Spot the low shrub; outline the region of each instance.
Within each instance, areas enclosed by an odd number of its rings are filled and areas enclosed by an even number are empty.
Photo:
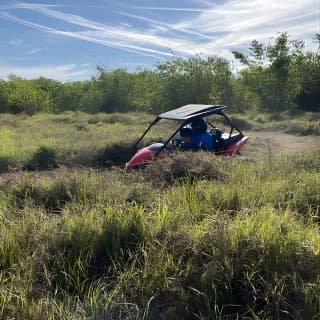
[[[57,167],[57,153],[55,149],[51,147],[45,146],[40,146],[33,154],[31,158],[25,167],[28,170],[38,170],[51,169]]]
[[[93,118],[98,119],[103,122],[109,124],[120,123],[126,125],[133,125],[138,123],[145,125],[150,121],[151,121],[152,117],[150,114],[142,113],[128,112],[130,113],[120,113],[104,114],[103,117],[101,115],[99,119],[98,116],[93,116]]]
[[[284,115],[280,113],[273,113],[269,115],[269,121],[285,121],[286,119],[285,115]]]

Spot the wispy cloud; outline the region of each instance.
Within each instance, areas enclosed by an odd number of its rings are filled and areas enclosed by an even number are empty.
[[[139,15],[133,13],[121,12],[122,15],[145,22],[143,30],[124,25],[114,26],[90,20],[80,16],[59,11],[57,6],[53,6],[38,4],[23,3],[13,4],[14,8],[32,10],[48,17],[81,27],[87,28],[86,31],[73,32],[53,29],[48,32],[94,42],[124,50],[132,50],[138,54],[146,54],[165,56],[170,56],[168,48],[182,55],[189,55],[198,52],[211,52],[213,48],[217,50],[222,50],[231,46],[247,46],[254,39],[265,41],[278,32],[287,31],[299,37],[297,30],[299,24],[301,34],[305,35],[307,30],[311,43],[312,33],[316,33],[318,25],[318,0],[306,0],[302,1],[290,0],[268,0],[229,0],[218,4],[203,0],[196,0],[197,6],[191,7],[131,6],[132,9],[143,10],[183,11],[192,13],[186,17],[177,14],[175,23],[155,20],[147,16]]]
[[[203,34],[199,32],[193,31],[194,27],[192,29],[188,29],[178,25],[166,23],[156,20],[141,16],[128,13],[124,12],[119,12],[121,15],[133,18],[139,20],[147,22],[152,26],[153,25],[157,27],[164,27],[163,31],[177,31],[180,33],[184,33],[206,39],[210,39],[210,36]]]
[[[162,40],[157,37],[139,32],[134,32],[129,29],[131,28],[108,26],[93,22],[89,20],[73,15],[54,13],[55,18],[71,24],[89,27],[88,31],[73,32],[60,30],[23,19],[17,17],[6,12],[0,12],[0,17],[26,26],[57,35],[74,38],[87,41],[92,42],[106,46],[116,48],[146,56],[150,56],[159,59],[164,59],[160,56],[172,56],[167,50],[161,50],[144,45],[149,42],[153,43],[157,42],[165,48],[169,47],[171,43],[164,38]]]
[[[75,15],[63,13],[36,5],[21,5],[18,7],[40,11],[46,15],[64,21],[64,22],[88,28],[88,30],[75,32],[60,30],[23,19],[21,19],[6,12],[0,12],[0,17],[30,27],[53,34],[65,36],[96,43],[102,45],[136,53],[140,55],[151,56],[161,61],[164,57],[172,57],[172,51],[179,55],[190,55],[194,54],[194,43],[189,40],[185,40],[178,37],[168,37],[155,34],[152,32],[144,32],[127,27],[115,27],[91,21]],[[183,27],[176,27],[172,26],[171,29],[183,30]],[[158,22],[153,21],[154,25]]]
[[[87,69],[86,66],[77,67],[76,65],[72,64],[68,64],[64,65],[60,65],[54,66],[50,65],[46,66],[24,67],[20,67],[7,65],[0,65],[0,79],[7,79],[8,75],[12,74],[28,79],[32,79],[37,78],[42,76],[61,81],[81,80],[89,78],[91,74],[91,70]]]
[[[206,10],[206,8],[183,8],[169,7],[143,6],[130,6],[131,9],[145,10],[160,11],[168,11],[187,12],[202,12]]]
[[[40,47],[42,48],[37,48],[30,50],[25,53],[28,55],[34,55],[45,50],[47,50],[47,48],[45,47]]]
[[[16,47],[23,47],[23,43],[24,43],[22,39],[16,38],[9,40],[8,44],[11,46]]]
[[[290,0],[229,0],[218,3],[206,0],[194,0],[192,6],[179,7],[157,6],[135,6],[125,7],[120,5],[113,11],[109,9],[108,14],[117,17],[118,24],[98,22],[79,15],[64,12],[65,5],[48,5],[33,3],[15,3],[9,6],[0,6],[0,18],[48,33],[94,43],[143,56],[149,56],[159,60],[171,57],[173,52],[179,56],[186,57],[199,53],[206,55],[222,54],[226,57],[231,57],[231,50],[245,50],[255,38],[263,43],[268,41],[279,32],[288,32],[294,39],[303,39],[309,49],[316,48],[316,44],[311,42],[314,34],[319,31],[319,0],[306,0],[302,1]],[[47,18],[47,22],[43,24],[37,23],[33,20],[28,20],[20,18],[19,14],[22,10],[27,10]],[[154,18],[159,11],[170,12],[170,16],[162,13],[161,18]],[[70,26],[74,27],[75,31],[70,31]],[[93,2],[91,8],[96,7]],[[38,53],[35,48],[33,54]],[[71,7],[67,5],[69,12]]]

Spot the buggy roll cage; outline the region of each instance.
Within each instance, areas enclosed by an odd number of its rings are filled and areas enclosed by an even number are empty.
[[[190,104],[181,107],[158,115],[145,131],[142,135],[137,141],[134,146],[137,150],[139,144],[152,127],[162,119],[166,119],[171,120],[180,121],[181,125],[174,132],[164,143],[162,147],[157,151],[156,156],[160,153],[180,130],[183,127],[189,124],[193,119],[201,118],[215,114],[223,116],[225,118],[231,129],[230,130],[229,137],[230,139],[234,129],[238,131],[241,136],[243,136],[243,134],[239,128],[235,125],[223,111],[227,106],[221,105],[208,105],[194,104]],[[214,128],[214,126],[210,123],[208,124]]]

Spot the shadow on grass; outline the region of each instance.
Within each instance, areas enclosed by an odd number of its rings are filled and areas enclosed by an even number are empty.
[[[7,157],[0,157],[0,173],[8,172],[10,168],[10,159]]]
[[[125,165],[125,164],[133,155],[136,151],[136,149],[134,145],[136,143],[133,141],[129,141],[127,142],[117,142],[112,144],[108,146],[98,154],[94,160],[94,164],[98,166],[104,167],[108,167],[114,165]]]

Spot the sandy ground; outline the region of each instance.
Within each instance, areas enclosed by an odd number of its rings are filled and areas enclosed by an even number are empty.
[[[250,132],[246,133],[250,138],[248,145],[248,150],[250,153],[254,152],[258,152],[267,153],[272,152],[273,154],[288,153],[302,153],[316,151],[320,151],[320,136],[298,136],[285,133],[281,132],[271,132],[261,131],[259,132]]]

